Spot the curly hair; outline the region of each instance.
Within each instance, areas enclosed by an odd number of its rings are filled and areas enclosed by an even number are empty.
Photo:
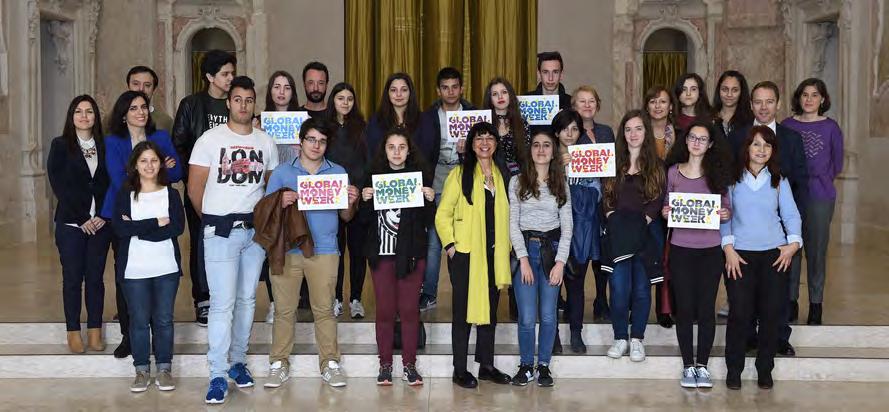
[[[696,120],[683,132],[682,139],[673,145],[665,160],[667,168],[675,164],[689,162],[689,154],[687,138],[693,128],[702,128],[706,130],[710,145],[704,155],[702,162],[702,168],[709,190],[713,193],[724,194],[729,186],[734,182],[734,169],[727,140],[721,134],[716,132],[716,128],[712,123],[705,120]]]

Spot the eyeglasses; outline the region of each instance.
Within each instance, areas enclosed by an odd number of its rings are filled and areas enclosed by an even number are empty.
[[[707,144],[709,141],[709,137],[703,136],[696,136],[690,133],[687,137],[687,141],[691,143],[692,142],[696,142],[702,144]]]
[[[313,136],[308,136],[304,138],[303,137],[302,142],[312,144],[312,145],[325,146],[327,145],[327,140],[325,139],[319,139]]]

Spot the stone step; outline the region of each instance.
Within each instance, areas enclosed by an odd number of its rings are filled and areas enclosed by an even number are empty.
[[[794,346],[832,348],[889,348],[889,326],[818,326],[794,325],[791,341]],[[17,344],[66,344],[65,324],[61,323],[0,323],[0,345]],[[372,345],[376,343],[374,322],[340,322],[338,326],[338,340],[340,344]],[[175,327],[175,342],[181,344],[201,344],[207,342],[207,329],[192,322],[176,322]],[[584,325],[582,333],[585,343],[589,345],[610,345],[613,339],[611,324],[592,323]],[[649,323],[646,332],[645,344],[650,345],[677,346],[675,328],[668,329]],[[425,322],[428,344],[451,344],[451,323]],[[295,326],[295,344],[314,344],[314,324],[299,321]],[[495,341],[499,343],[517,343],[517,325],[513,323],[502,323],[497,326]],[[251,344],[270,344],[272,325],[256,321],[251,337]],[[110,346],[121,342],[118,323],[106,323],[105,328],[106,340]],[[725,343],[725,325],[717,325],[714,344],[722,347]],[[561,323],[559,330],[563,344],[570,342],[570,332],[567,325]]]
[[[112,347],[101,353],[70,354],[63,344],[1,344],[0,349],[0,378],[69,378],[124,377],[133,376],[132,358],[116,359],[111,356]],[[780,357],[776,359],[776,367],[773,376],[780,380],[872,382],[889,382],[889,349],[842,347],[797,347],[797,356],[792,358]],[[627,356],[617,360],[603,356],[609,347],[602,345],[590,345],[585,355],[565,354],[553,356],[551,367],[555,378],[678,379],[682,363],[675,346],[646,345],[647,359],[640,363],[631,362]],[[345,345],[340,345],[343,366],[349,377],[376,377],[379,362],[375,345]],[[206,344],[178,344],[174,346],[173,374],[179,377],[207,377]],[[418,368],[425,377],[449,377],[452,373],[451,345],[427,345],[418,355]],[[291,357],[291,376],[314,377],[319,375],[317,351],[313,345],[296,344]],[[268,372],[268,344],[251,345],[248,355],[248,364],[260,384]],[[519,361],[517,344],[496,345],[495,366],[508,373],[514,373]],[[715,379],[725,379],[724,348],[715,346],[709,366]],[[748,357],[743,378],[755,379],[754,359]],[[469,364],[475,374],[477,368],[470,355]],[[394,364],[401,365],[401,356],[396,352]],[[396,365],[395,374],[400,377],[401,368]],[[470,345],[470,354],[475,350]]]

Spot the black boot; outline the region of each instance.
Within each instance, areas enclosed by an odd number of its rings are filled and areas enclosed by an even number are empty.
[[[131,350],[128,338],[124,337],[118,347],[114,350],[113,357],[120,359],[128,357],[131,355]]]
[[[809,309],[809,313],[807,323],[807,325],[822,325],[822,303],[810,303]]]
[[[560,338],[558,332],[558,328],[555,337],[552,352],[554,354],[562,354],[563,350]]]
[[[571,348],[572,352],[577,354],[586,353],[587,349],[585,344],[582,338],[582,334],[580,330],[575,331],[571,331]]]
[[[674,322],[672,318],[669,314],[658,314],[657,316],[657,320],[659,325],[665,328],[672,328],[674,324]]]
[[[789,317],[788,322],[795,322],[798,320],[799,310],[799,305],[797,301],[791,301],[790,304],[789,313]]]

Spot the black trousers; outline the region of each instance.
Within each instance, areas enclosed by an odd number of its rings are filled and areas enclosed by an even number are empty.
[[[200,302],[206,302],[209,306],[209,289],[205,269],[203,247],[203,231],[200,218],[194,208],[186,194],[184,201],[184,205],[188,229],[190,238],[189,243],[190,254],[189,261],[189,271],[192,284],[192,294],[194,305],[196,308]]]
[[[566,300],[569,324],[571,331],[581,331],[583,326],[583,319],[585,307],[585,282],[587,270],[587,262],[580,264],[570,264],[565,267],[566,274],[564,281],[567,299]],[[596,294],[594,306],[602,305],[603,310],[607,305],[607,277],[601,273],[601,263],[597,261],[591,262],[596,284]]]
[[[724,254],[720,246],[698,249],[670,245],[669,264],[674,305],[674,315],[676,326],[676,332],[684,366],[707,365],[715,336],[715,304],[721,275],[724,271]],[[697,353],[696,359],[693,349],[693,322],[698,320]]]
[[[111,239],[111,247],[113,251],[114,258],[115,284],[116,293],[115,293],[117,312],[120,331],[124,341],[129,341],[129,313],[124,291],[123,286],[119,280],[124,278],[123,271],[125,271],[125,267],[120,267],[117,258],[119,251],[120,244],[119,240],[116,236]]]
[[[340,252],[335,295],[337,299],[343,302],[343,292],[345,268],[344,259],[347,245],[348,247],[350,262],[349,267],[350,289],[350,297],[348,301],[357,300],[361,300],[367,269],[367,260],[363,252],[364,242],[366,235],[366,227],[360,224],[354,219],[349,222],[340,221],[338,236],[338,244]]]
[[[726,361],[728,374],[740,374],[744,368],[746,342],[754,315],[759,314],[759,324],[758,348],[756,362],[757,371],[761,374],[771,372],[774,367],[774,359],[779,338],[779,331],[786,317],[784,311],[787,299],[788,272],[778,272],[772,264],[780,254],[778,248],[765,251],[738,251],[739,255],[748,263],[741,265],[742,278],[732,280],[726,275],[725,282],[728,295],[730,310],[727,324],[726,341]]]
[[[468,303],[470,255],[457,252],[454,257],[448,259],[448,266],[452,288],[452,341],[454,373],[459,374],[467,371],[467,362],[469,339],[472,325],[466,322],[467,310]],[[498,301],[500,295],[498,289],[494,286],[489,286],[489,302],[491,323],[487,325],[476,325],[477,334],[475,354],[475,361],[484,367],[494,367],[494,347]],[[493,285],[493,264],[489,263],[487,275],[489,279],[489,285]],[[493,263],[493,255],[489,254],[488,261]]]
[[[85,298],[87,315],[87,328],[101,328],[104,303],[104,273],[109,245],[112,236],[109,222],[94,235],[87,235],[79,228],[66,225],[62,223],[56,223],[55,230],[55,240],[59,253],[62,270],[62,287],[63,304],[67,331],[81,331],[80,318],[83,297]]]

